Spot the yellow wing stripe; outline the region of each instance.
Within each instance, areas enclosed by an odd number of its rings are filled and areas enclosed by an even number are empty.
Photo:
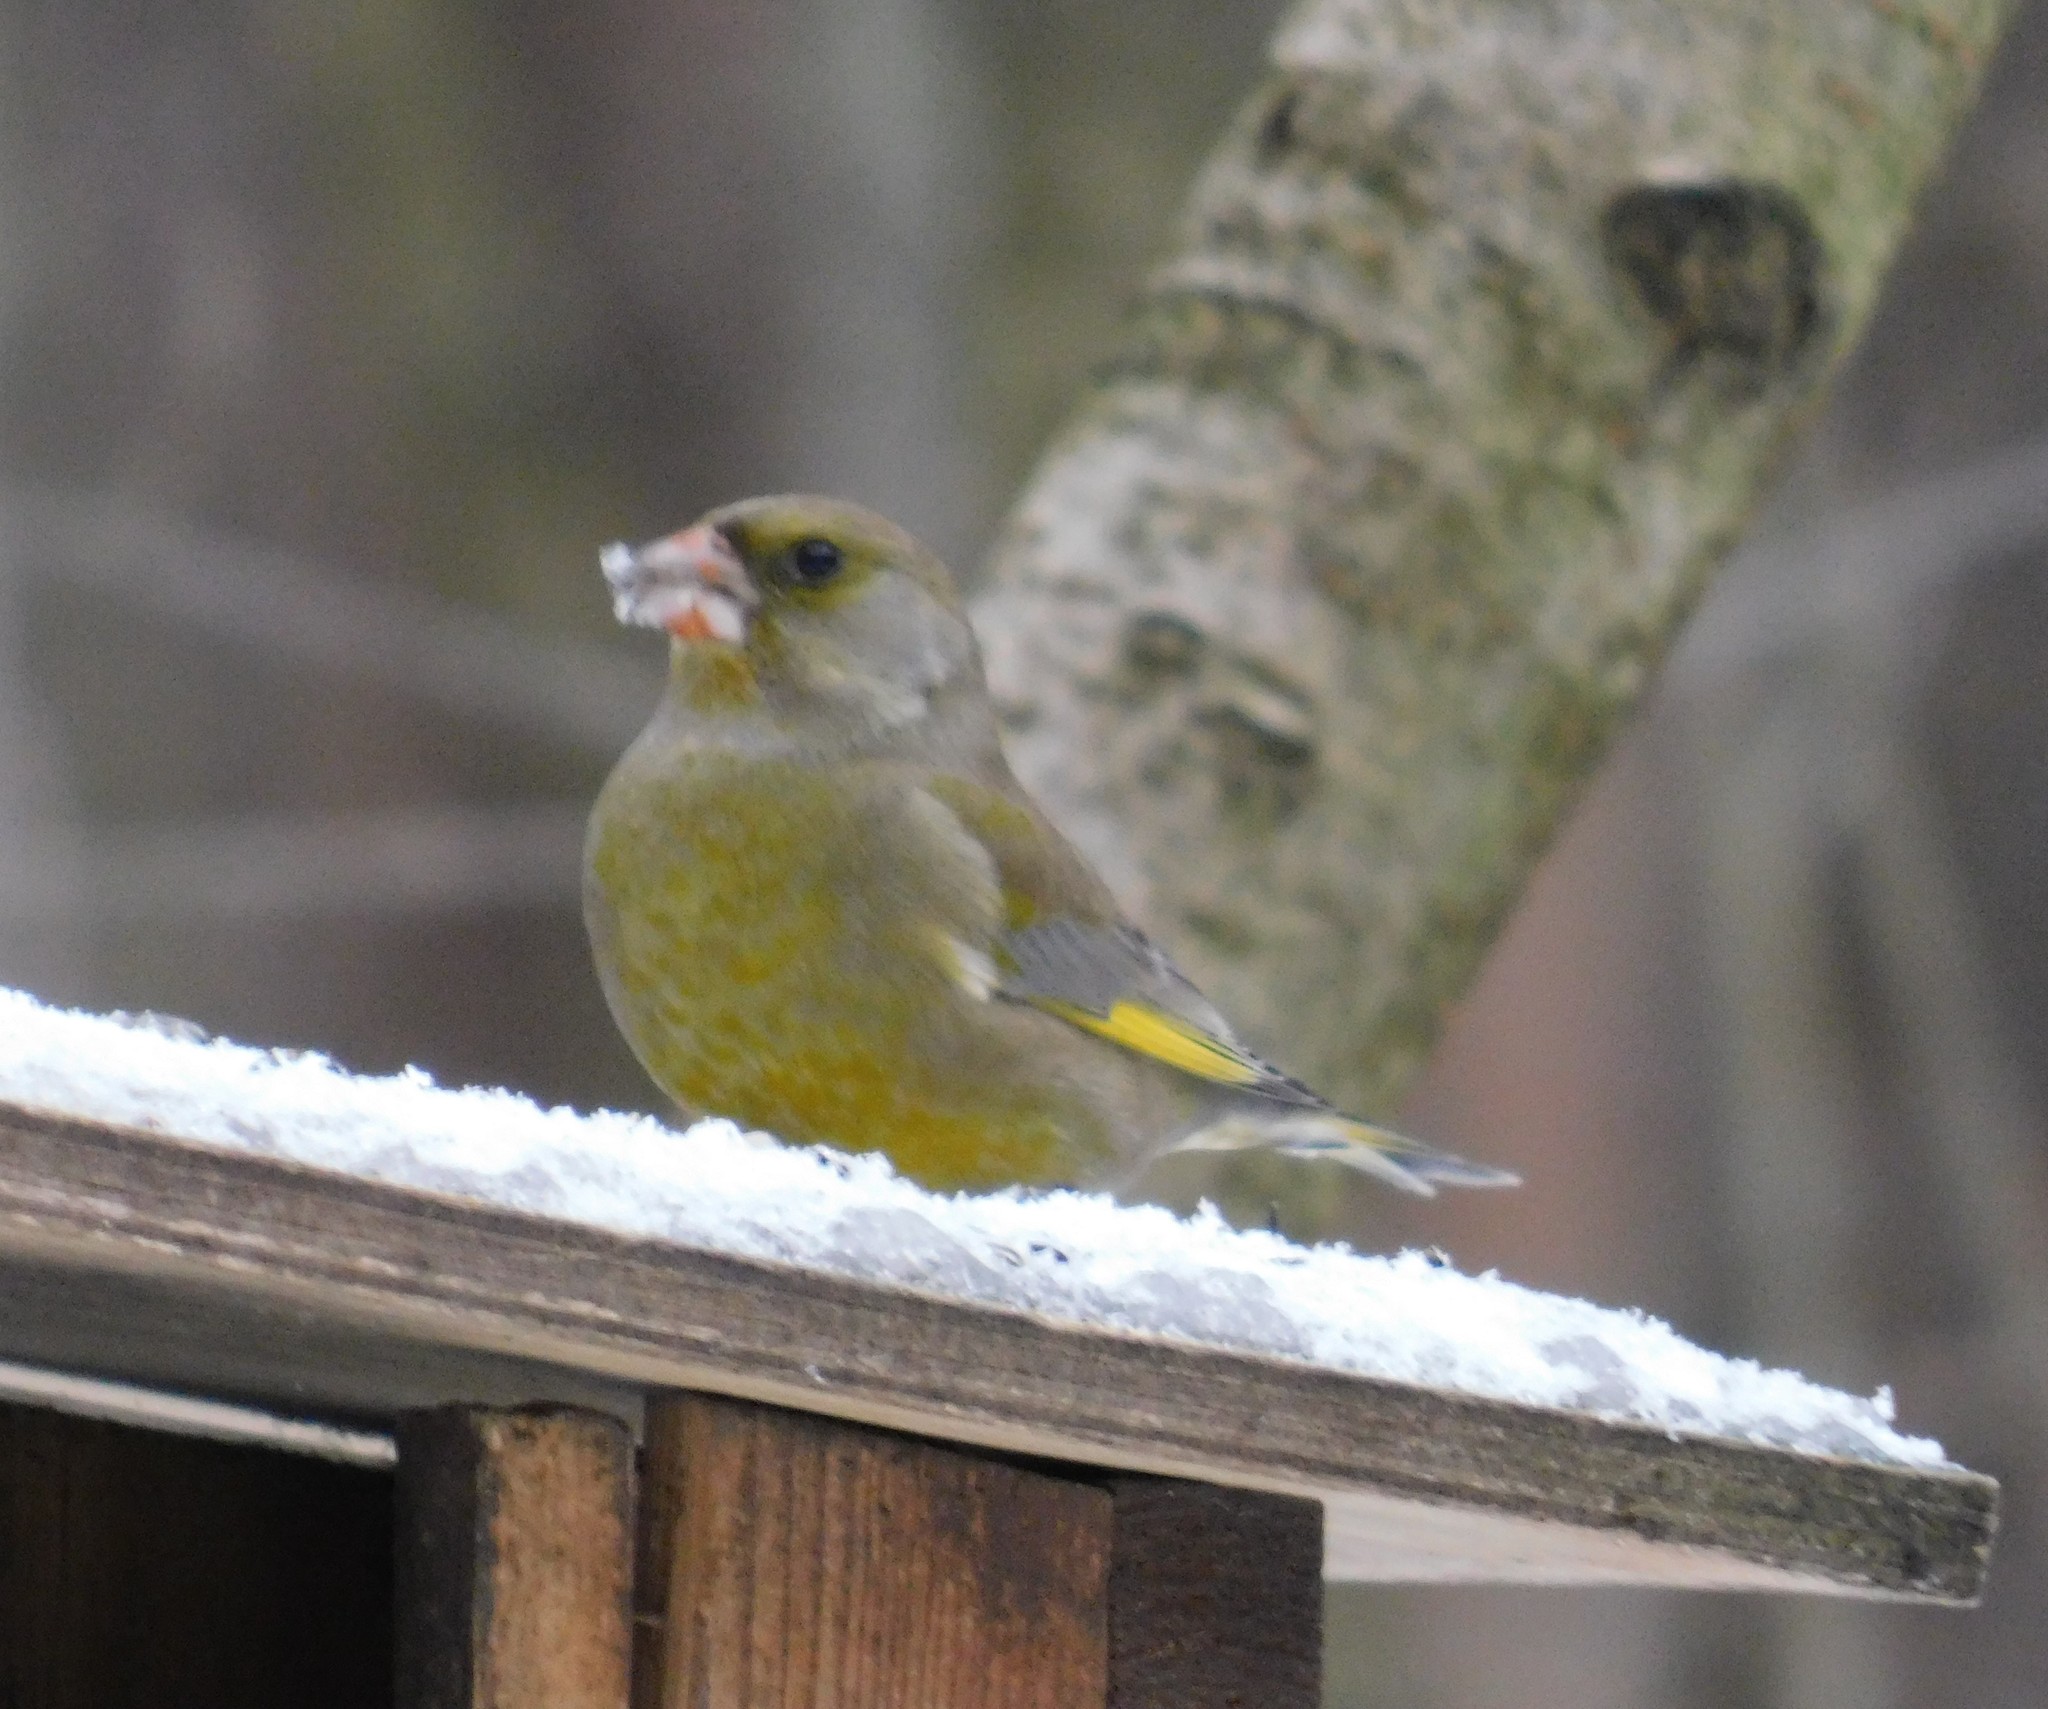
[[[1200,1078],[1229,1085],[1251,1085],[1264,1078],[1264,1071],[1227,1046],[1183,1019],[1126,999],[1114,1002],[1106,1016],[1059,1000],[1038,998],[1035,1005],[1069,1023],[1133,1051]]]

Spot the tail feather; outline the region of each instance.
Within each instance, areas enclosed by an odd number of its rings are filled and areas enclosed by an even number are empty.
[[[1381,1127],[1328,1111],[1305,1111],[1271,1114],[1234,1112],[1190,1134],[1169,1148],[1174,1151],[1268,1149],[1283,1155],[1333,1161],[1366,1173],[1415,1196],[1433,1197],[1439,1186],[1500,1187],[1520,1185],[1520,1177],[1509,1171],[1469,1161]]]

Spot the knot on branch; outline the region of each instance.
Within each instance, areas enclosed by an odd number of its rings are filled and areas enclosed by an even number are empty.
[[[1301,690],[1266,679],[1246,661],[1241,661],[1231,680],[1196,708],[1195,717],[1211,736],[1216,780],[1223,801],[1239,814],[1268,825],[1286,820],[1304,804],[1313,786],[1319,745],[1313,701]]]
[[[1732,179],[1684,184],[1641,184],[1624,189],[1610,200],[1602,220],[1606,259],[1670,337],[1673,367],[1684,367],[1711,353],[1730,358],[1760,384],[1794,368],[1821,328],[1823,250],[1812,224],[1796,197],[1776,185]]]
[[[1135,612],[1127,622],[1123,637],[1123,658],[1129,669],[1145,677],[1182,676],[1198,668],[1206,647],[1206,637],[1199,627],[1178,613],[1154,608]]]
[[[1257,127],[1253,158],[1261,168],[1269,168],[1293,150],[1297,141],[1297,125],[1302,97],[1299,88],[1285,87],[1265,107]]]
[[[1120,668],[1112,689],[1148,732],[1141,776],[1153,787],[1169,787],[1191,767],[1209,775],[1220,799],[1240,820],[1270,826],[1286,820],[1305,803],[1314,785],[1321,746],[1315,695],[1281,664],[1251,655],[1239,646],[1213,635],[1193,616],[1155,605],[1130,612],[1122,627]]]

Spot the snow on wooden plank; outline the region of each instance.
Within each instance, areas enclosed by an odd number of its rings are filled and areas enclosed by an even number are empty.
[[[69,1309],[39,1321],[37,1359],[62,1359],[68,1334],[104,1375],[170,1375],[111,1369],[101,1297],[154,1297],[164,1320],[184,1320],[191,1352],[252,1314],[308,1330],[304,1368],[274,1344],[263,1398],[372,1411],[400,1406],[460,1395],[465,1373],[487,1367],[499,1391],[553,1399],[563,1382],[716,1391],[985,1447],[1317,1498],[1326,1506],[1326,1574],[1339,1579],[1645,1584],[1798,1589],[1964,1603],[1980,1594],[1994,1521],[1996,1484],[1955,1467],[1860,1460],[1663,1429],[1122,1329],[602,1228],[31,1107],[0,1104],[0,1256],[17,1271],[60,1276]],[[186,1381],[216,1383],[200,1357]]]

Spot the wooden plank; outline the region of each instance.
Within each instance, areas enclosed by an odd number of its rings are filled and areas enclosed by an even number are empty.
[[[158,1709],[189,1704],[214,1709],[382,1709],[391,1702],[392,1517],[389,1475],[280,1453],[174,1436],[20,1405],[0,1405],[0,1703],[11,1709]]]
[[[1109,1709],[1317,1709],[1322,1697],[1323,1528],[1321,1506],[1312,1500],[1175,1480],[1119,1476],[1109,1481],[1114,1517],[1109,1596]]]
[[[324,1326],[352,1324],[389,1336],[408,1362],[481,1351],[624,1382],[705,1389],[1001,1450],[1316,1498],[1326,1507],[1327,1575],[1347,1579],[1649,1584],[1815,1590],[1965,1602],[1980,1594],[1995,1518],[1996,1484],[1968,1472],[1876,1466],[1648,1429],[1264,1358],[1040,1320],[1030,1315],[607,1232],[0,1104],[0,1257],[71,1271],[89,1301],[98,1275],[144,1278],[196,1319],[223,1302],[253,1303]],[[299,1405],[317,1403],[328,1377],[313,1363],[289,1375]]]
[[[625,1709],[629,1697],[633,1447],[628,1429],[615,1418],[564,1408],[507,1410],[452,1407],[402,1415],[397,1423],[397,1709]]]
[[[310,1407],[385,1422],[400,1412],[459,1402],[509,1407],[540,1403],[584,1406],[639,1423],[642,1385],[572,1366],[412,1335],[378,1315],[330,1309],[324,1299],[310,1304],[286,1289],[224,1290],[167,1272],[122,1268],[86,1269],[40,1249],[26,1255],[0,1251],[0,1356],[39,1366],[98,1373],[171,1389],[196,1389],[297,1411]],[[0,1155],[8,1143],[0,1123]]]
[[[636,1709],[783,1709],[783,1705],[829,1703],[837,1709],[1083,1709],[1106,1701],[1106,1582],[1112,1500],[1094,1484],[1017,1467],[983,1454],[760,1404],[685,1393],[649,1400],[646,1547],[637,1604],[644,1634]]]

